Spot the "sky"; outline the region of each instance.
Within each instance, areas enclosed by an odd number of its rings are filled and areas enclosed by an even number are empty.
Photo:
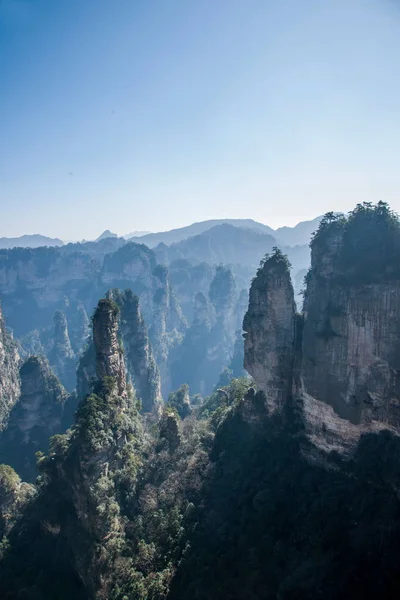
[[[400,1],[391,0],[0,0],[0,237],[37,233],[69,240],[92,239],[108,228],[121,235],[138,230],[161,231],[212,218],[252,218],[275,228],[309,219],[331,210],[348,212],[357,202],[385,200],[400,213]]]

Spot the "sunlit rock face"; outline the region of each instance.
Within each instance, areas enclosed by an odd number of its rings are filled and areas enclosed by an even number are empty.
[[[294,356],[295,318],[295,309],[294,294],[288,264],[284,256],[278,253],[268,258],[260,268],[251,285],[248,310],[244,318],[243,328],[245,337],[244,352],[244,367],[254,379],[258,388],[265,393],[268,406],[272,410],[282,407],[291,391]]]
[[[99,300],[99,302],[93,318],[93,335],[95,350],[95,355],[96,373],[97,379],[102,380],[108,377],[114,378],[117,383],[117,388],[119,396],[126,396],[126,379],[125,366],[122,347],[118,335],[118,319],[119,311],[118,307],[113,301],[106,299]]]
[[[396,426],[400,425],[400,281],[389,276],[383,281],[362,281],[359,277],[348,278],[342,268],[340,257],[343,252],[343,234],[333,228],[326,233],[323,249],[315,243],[312,253],[312,267],[309,278],[305,304],[305,321],[303,335],[301,378],[304,392],[317,400],[329,404],[338,416],[355,424],[368,424],[374,422],[381,422]]]
[[[245,368],[254,378],[259,389],[264,390],[270,409],[281,408],[289,396],[301,412],[305,430],[312,441],[327,450],[347,450],[356,444],[361,434],[387,428],[397,432],[400,424],[400,270],[397,265],[400,254],[400,225],[384,205],[358,207],[347,219],[330,215],[324,219],[312,242],[312,265],[307,276],[303,315],[296,316],[288,269],[283,268],[276,254],[269,258],[259,270],[250,290],[249,308],[244,320],[245,342]]]

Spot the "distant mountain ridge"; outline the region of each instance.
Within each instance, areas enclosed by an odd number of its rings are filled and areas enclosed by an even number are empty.
[[[128,240],[134,237],[140,237],[153,233],[150,231],[133,231],[133,232],[126,234],[123,237]]]
[[[249,219],[216,219],[197,222],[187,226],[166,231],[151,233],[147,231],[135,231],[120,237],[109,230],[105,230],[97,239],[91,242],[82,239],[81,243],[96,243],[111,239],[127,240],[145,244],[150,248],[154,248],[160,244],[172,245],[202,234],[217,226],[226,225],[249,230],[274,237],[278,244],[288,246],[293,246],[309,244],[312,233],[317,229],[322,216],[319,216],[309,221],[303,221],[292,227],[285,226],[274,229],[262,223]],[[69,243],[57,238],[52,238],[38,234],[34,234],[12,238],[0,237],[0,248],[8,249],[16,247],[22,247],[35,248],[43,246],[56,247]]]
[[[247,229],[251,229],[265,234],[274,235],[273,229],[263,224],[252,219],[215,219],[194,223],[188,226],[167,231],[140,236],[140,243],[143,243],[152,248],[161,243],[168,245],[182,241],[201,234],[210,229],[216,226],[225,224]],[[130,238],[130,241],[139,241],[135,238]]]
[[[0,238],[0,249],[10,249],[16,247],[35,248],[44,246],[53,247],[63,246],[64,242],[58,238],[52,238],[38,234],[29,234],[18,237],[12,238],[4,237]]]
[[[308,221],[303,221],[292,227],[284,226],[275,230],[274,235],[280,243],[290,246],[309,244],[311,236],[317,229],[322,218],[322,215]]]
[[[199,262],[206,262],[210,264],[233,264],[237,263],[257,265],[260,259],[265,253],[270,251],[276,243],[275,237],[266,232],[255,230],[249,227],[239,227],[226,223],[215,225],[202,233],[172,244],[167,249],[168,262],[184,258],[194,263]]]
[[[118,235],[114,233],[109,230],[105,230],[95,241],[97,242],[108,238],[118,238]]]

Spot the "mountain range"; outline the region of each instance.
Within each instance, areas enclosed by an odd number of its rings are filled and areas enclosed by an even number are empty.
[[[99,242],[105,239],[122,237],[127,240],[146,244],[149,248],[153,248],[160,244],[172,245],[201,234],[217,226],[224,225],[229,225],[239,228],[249,229],[258,233],[273,236],[279,245],[290,246],[308,244],[312,233],[316,230],[322,217],[320,216],[312,220],[301,222],[293,227],[284,226],[275,230],[266,225],[251,219],[219,219],[207,220],[167,231],[153,233],[145,231],[135,231],[120,237],[109,230],[105,230],[95,241]],[[33,248],[44,246],[61,246],[64,242],[59,239],[35,234],[12,238],[0,237],[0,248],[26,247]]]
[[[4,237],[0,238],[0,249],[8,249],[16,247],[24,247],[35,248],[44,246],[53,247],[63,246],[64,242],[58,238],[52,238],[48,237],[38,234],[34,234],[30,235],[25,235],[18,237],[14,238],[10,238]]]
[[[297,308],[289,262],[271,234],[223,223],[171,245],[148,246],[115,238],[57,248],[0,250],[0,290],[4,311],[0,310],[0,597],[4,600],[274,600],[397,600],[400,595],[399,565],[400,513],[400,267],[400,220],[383,201],[375,205],[359,205],[347,216],[326,214],[311,241],[311,267],[304,281],[304,308]],[[241,290],[244,274],[255,261],[250,285]],[[308,245],[293,246],[295,255]],[[234,264],[213,264],[220,259]]]

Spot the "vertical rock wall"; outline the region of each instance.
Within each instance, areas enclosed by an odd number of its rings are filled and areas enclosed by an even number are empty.
[[[294,352],[295,326],[295,309],[294,294],[289,271],[289,266],[285,257],[278,251],[265,261],[258,271],[256,276],[251,285],[248,310],[244,318],[243,327],[245,340],[244,355],[244,365],[249,374],[254,378],[259,389],[265,393],[268,406],[272,410],[282,407],[287,397],[291,392]]]
[[[122,347],[118,335],[118,318],[119,310],[117,305],[112,300],[102,299],[99,302],[93,318],[93,335],[96,357],[96,375],[99,380],[110,377],[114,378],[117,383],[118,396],[126,396],[126,379],[125,366]]]
[[[132,380],[137,396],[142,401],[142,412],[160,414],[162,406],[161,385],[159,370],[154,358],[146,326],[139,307],[139,298],[133,294],[131,290],[126,290],[125,292],[113,291],[109,294],[110,298],[118,304],[120,311],[120,333],[124,344],[126,368]]]

